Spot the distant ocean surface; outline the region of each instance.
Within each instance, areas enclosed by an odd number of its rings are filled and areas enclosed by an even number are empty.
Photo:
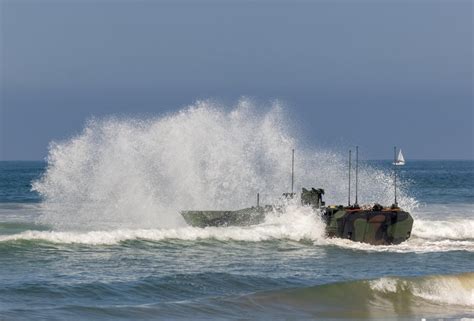
[[[415,223],[412,237],[408,242],[395,246],[373,246],[324,238],[303,213],[288,213],[288,218],[248,228],[217,228],[199,229],[185,226],[168,228],[61,229],[40,220],[45,210],[41,194],[32,190],[32,184],[46,174],[46,162],[0,162],[0,320],[96,320],[126,319],[135,320],[307,320],[311,319],[340,320],[378,319],[411,320],[446,318],[474,318],[474,161],[410,161],[400,169],[400,180],[406,183],[406,192],[419,202],[413,212]],[[367,166],[389,172],[391,167],[389,161],[369,161]]]

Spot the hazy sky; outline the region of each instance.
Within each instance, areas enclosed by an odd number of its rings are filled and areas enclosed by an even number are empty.
[[[233,104],[243,95],[264,103],[277,99],[284,102],[291,115],[305,134],[305,140],[326,146],[361,144],[366,158],[389,158],[393,144],[403,147],[406,158],[473,159],[473,1],[387,1],[328,0],[324,1],[236,1],[227,0],[205,1],[113,1],[109,0],[49,1],[1,0],[1,103],[0,159],[44,159],[48,144],[52,139],[64,139],[81,131],[87,118],[113,114],[158,115],[182,108],[198,99],[211,98]]]

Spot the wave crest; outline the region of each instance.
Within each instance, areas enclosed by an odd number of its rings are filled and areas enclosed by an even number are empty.
[[[261,309],[266,306],[279,307],[284,311],[291,310],[304,311],[310,315],[325,319],[340,318],[372,319],[405,318],[416,316],[423,317],[455,317],[468,316],[468,312],[472,313],[474,286],[474,273],[465,273],[452,275],[432,275],[416,277],[385,277],[372,280],[361,280],[331,283],[309,287],[285,290],[278,290],[253,294],[238,301],[246,300]]]
[[[370,288],[377,294],[383,294],[404,293],[412,295],[430,302],[453,305],[468,306],[470,307],[474,306],[474,273],[466,273],[457,275],[439,275],[416,278],[403,278],[387,277],[369,281]]]

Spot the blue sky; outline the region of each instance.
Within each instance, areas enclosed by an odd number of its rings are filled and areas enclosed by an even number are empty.
[[[93,116],[120,115],[158,115],[178,110],[198,99],[214,99],[231,104],[246,96],[264,104],[277,99],[284,102],[289,113],[304,133],[306,142],[331,147],[355,145],[363,146],[366,158],[388,158],[393,145],[402,146],[407,158],[432,159],[473,159],[473,6],[471,1],[356,1],[232,1],[111,1],[107,0],[51,1],[1,0],[1,102],[0,160],[42,159],[46,156],[48,143],[54,139],[64,139],[80,132],[86,120]]]

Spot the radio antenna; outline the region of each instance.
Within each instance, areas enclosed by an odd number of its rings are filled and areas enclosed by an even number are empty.
[[[398,206],[397,199],[397,177],[396,166],[397,156],[396,151],[397,153],[397,148],[398,147],[394,146],[394,160],[393,164],[394,170],[394,206],[396,207]]]
[[[292,149],[292,164],[291,181],[291,193],[293,197],[294,189],[294,149]]]
[[[358,146],[356,146],[356,174],[355,178],[356,182],[355,191],[355,202],[354,206],[358,207]]]
[[[349,163],[348,180],[348,206],[351,206],[351,150],[349,150]]]

